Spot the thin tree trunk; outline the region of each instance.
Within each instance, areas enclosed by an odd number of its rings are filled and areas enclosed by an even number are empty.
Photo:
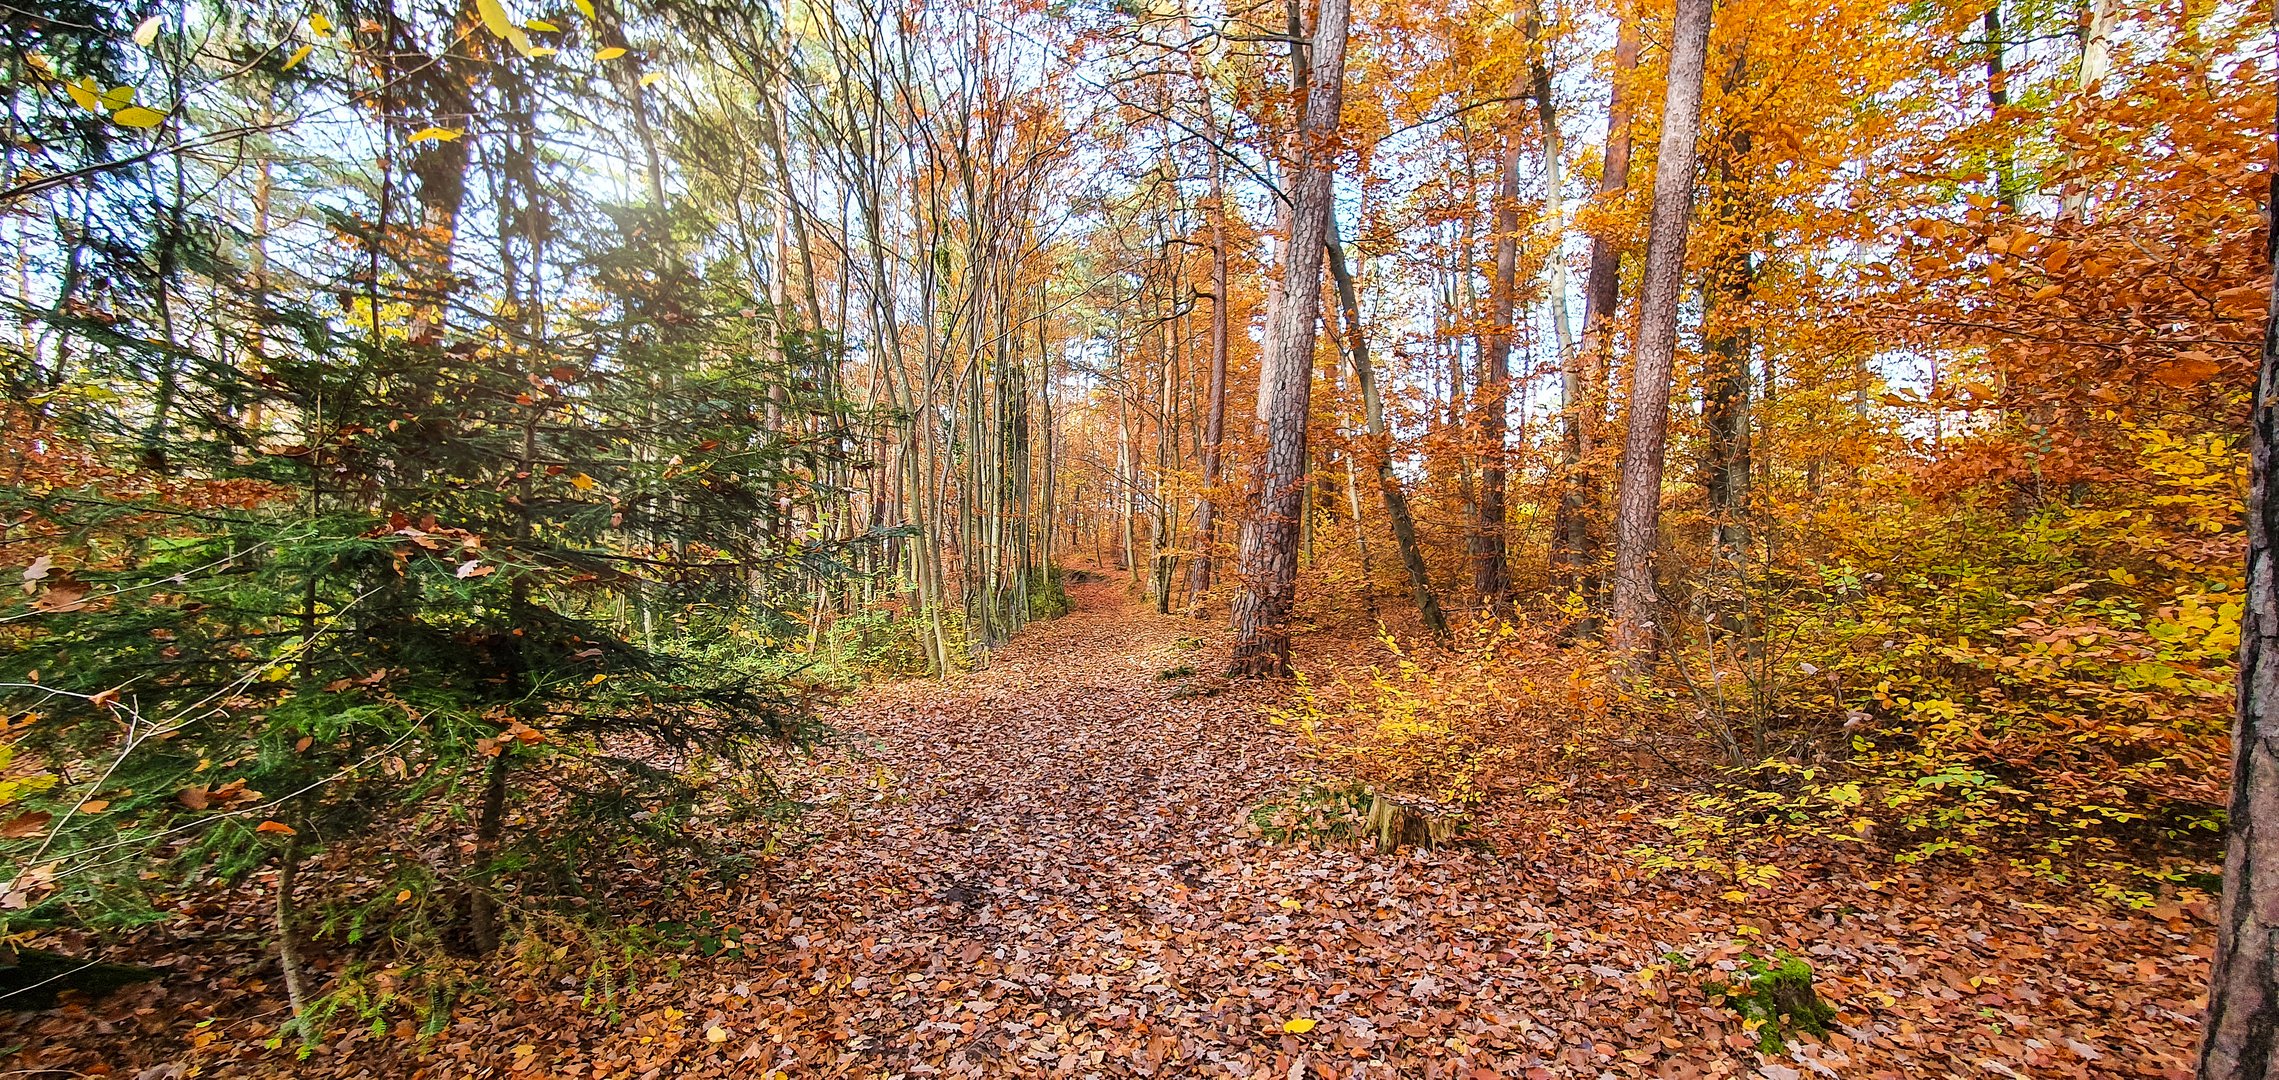
[[[1420,549],[1414,520],[1405,491],[1392,467],[1390,436],[1360,316],[1356,283],[1344,257],[1332,207],[1327,235],[1329,244],[1327,256],[1346,324],[1346,353],[1362,395],[1367,433],[1377,484],[1408,580],[1412,599],[1426,628],[1438,639],[1446,641],[1450,635],[1446,618],[1429,576],[1429,571]],[[1356,529],[1361,527],[1359,507],[1355,507]]]
[[[1712,0],[1678,0],[1673,28],[1649,237],[1640,305],[1640,327],[1631,376],[1631,403],[1616,515],[1616,549],[1612,647],[1628,673],[1636,676],[1650,663],[1655,640],[1658,599],[1653,576],[1678,313],[1692,203],[1706,47],[1712,20]]]
[[[1505,151],[1494,208],[1491,243],[1494,265],[1477,375],[1478,392],[1473,403],[1481,467],[1478,495],[1469,543],[1473,598],[1479,611],[1504,613],[1510,593],[1506,530],[1508,391],[1517,288],[1518,176],[1521,159],[1520,135],[1515,121],[1507,125]]]
[[[1983,21],[1985,39],[1988,104],[1995,120],[1999,125],[2003,111],[2009,104],[2006,69],[2006,44],[2001,9],[1998,3],[1986,11]],[[2020,194],[2017,184],[2014,146],[2004,139],[1997,147],[1996,182],[1996,200],[2013,215],[2020,211]]]
[[[1606,235],[1593,235],[1585,288],[1584,328],[1580,346],[1562,374],[1562,464],[1558,502],[1554,517],[1551,562],[1556,580],[1580,594],[1586,605],[1596,609],[1601,585],[1597,573],[1602,540],[1593,518],[1599,507],[1601,485],[1593,470],[1598,430],[1605,417],[1607,379],[1619,294],[1621,251]],[[1639,32],[1635,13],[1625,10],[1617,37],[1609,112],[1609,133],[1598,191],[1603,202],[1627,189],[1632,147],[1632,107],[1626,83],[1638,60]],[[1586,619],[1577,629],[1595,634],[1595,621]]]
[[[1226,395],[1229,320],[1228,261],[1225,231],[1225,203],[1223,159],[1217,145],[1214,110],[1211,143],[1212,197],[1208,214],[1211,250],[1211,280],[1213,307],[1210,328],[1210,370],[1202,458],[1202,492],[1196,508],[1195,556],[1189,573],[1190,616],[1201,617],[1213,577],[1217,519],[1216,502],[1221,481]]]
[[[1306,493],[1307,432],[1313,353],[1318,331],[1320,276],[1326,245],[1344,77],[1348,0],[1321,0],[1314,37],[1305,117],[1299,128],[1298,168],[1290,191],[1292,207],[1281,316],[1269,330],[1269,348],[1262,364],[1262,404],[1267,406],[1267,447],[1260,464],[1259,501],[1246,534],[1239,564],[1242,587],[1233,611],[1237,636],[1230,676],[1281,675],[1289,670],[1290,616],[1294,598],[1300,520]]]

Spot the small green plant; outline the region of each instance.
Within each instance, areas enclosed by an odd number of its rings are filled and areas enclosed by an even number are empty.
[[[1768,1054],[1780,1052],[1791,1036],[1801,1033],[1824,1038],[1837,1011],[1817,995],[1812,967],[1803,959],[1782,950],[1769,959],[1745,953],[1732,981],[1709,981],[1703,985],[1713,1005],[1723,1003],[1744,1018],[1758,1037],[1759,1050]]]
[[[1172,680],[1186,678],[1195,674],[1195,668],[1190,664],[1180,664],[1165,669],[1159,672],[1157,678],[1161,680]]]

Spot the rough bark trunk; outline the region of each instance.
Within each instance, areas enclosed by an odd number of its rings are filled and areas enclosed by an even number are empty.
[[[1321,269],[1324,257],[1342,103],[1348,0],[1321,0],[1314,37],[1305,118],[1299,127],[1298,168],[1290,193],[1292,208],[1280,319],[1270,330],[1268,351],[1262,366],[1262,403],[1267,413],[1266,451],[1260,463],[1259,500],[1245,535],[1239,566],[1243,589],[1235,604],[1236,643],[1230,676],[1280,675],[1289,671],[1289,620],[1294,597],[1299,521],[1305,492],[1306,444],[1313,353],[1318,331]]]
[[[1632,364],[1630,406],[1616,514],[1615,575],[1611,645],[1628,673],[1638,675],[1651,661],[1658,605],[1652,565],[1657,538],[1678,311],[1692,203],[1706,47],[1712,20],[1712,0],[1678,0],[1673,28],[1636,347]]]
[[[2273,542],[2279,535],[2279,491],[2274,488],[2272,472],[2279,449],[2279,289],[2274,290],[2268,311],[2261,364],[2250,413],[2247,577],[2241,640],[2226,862],[2199,1071],[2200,1080],[2263,1080],[2279,1058],[2279,574],[2274,573]],[[2268,241],[2267,258],[2279,257],[2279,234]],[[2279,174],[2271,182],[2271,199],[2279,201]],[[2274,284],[2279,286],[2279,266],[2274,266]]]

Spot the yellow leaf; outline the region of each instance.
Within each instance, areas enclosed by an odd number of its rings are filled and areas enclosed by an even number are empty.
[[[331,22],[322,12],[312,12],[309,17],[309,24],[313,33],[320,37],[328,36],[334,27]]]
[[[132,104],[135,96],[135,89],[130,86],[120,86],[107,91],[101,95],[102,104],[106,107],[113,110],[122,109]]]
[[[161,16],[153,15],[142,21],[132,33],[132,40],[138,47],[149,48],[154,42],[161,25]]]
[[[623,47],[608,47],[600,50],[595,54],[595,59],[601,61],[613,60],[622,56],[628,51]]]
[[[534,31],[547,32],[559,32],[559,26],[542,19],[530,19],[523,24],[526,29]]]
[[[64,84],[64,88],[73,101],[81,107],[90,110],[97,110],[100,106],[100,98],[93,88],[92,79],[83,79],[78,82]]]
[[[463,133],[457,130],[431,126],[423,129],[411,135],[408,142],[414,144],[429,141],[454,141],[461,137]]]
[[[638,81],[640,86],[644,88],[652,86],[663,78],[663,74],[659,72],[651,72],[643,75]]]
[[[523,54],[528,58],[534,59],[557,55],[559,50],[549,47],[535,47],[528,50]]]
[[[288,71],[297,66],[309,56],[313,49],[313,45],[304,44],[295,51],[281,67],[279,71]]]
[[[112,115],[111,119],[119,125],[134,128],[149,128],[158,126],[166,120],[166,114],[152,109],[136,106],[131,106],[119,110]]]
[[[596,487],[596,482],[588,475],[582,472],[570,479],[572,486],[581,491],[591,490]]]
[[[726,1029],[718,1025],[708,1027],[705,1034],[708,1042],[716,1045],[724,1043],[729,1040],[730,1034]]]
[[[575,5],[581,14],[590,20],[596,18],[596,11],[590,0],[574,0]]]
[[[1287,1033],[1296,1034],[1304,1034],[1309,1032],[1317,1026],[1317,1021],[1312,1018],[1301,1017],[1292,1019],[1282,1024],[1282,1030]]]
[[[477,8],[482,21],[487,30],[501,39],[509,39],[512,30],[516,29],[513,20],[509,16],[501,0],[477,0]]]
[[[1723,899],[1730,901],[1737,902],[1748,900],[1748,894],[1738,889],[1728,890],[1721,895]]]

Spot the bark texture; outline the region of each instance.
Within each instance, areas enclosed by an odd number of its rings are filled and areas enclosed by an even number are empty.
[[[1266,450],[1259,463],[1258,502],[1244,533],[1238,568],[1242,588],[1233,608],[1237,636],[1230,676],[1281,675],[1289,671],[1289,637],[1305,485],[1312,360],[1317,339],[1321,283],[1341,111],[1348,9],[1347,0],[1322,0],[1314,33],[1305,115],[1299,129],[1298,166],[1290,194],[1291,212],[1282,298],[1262,362],[1260,404],[1266,428]]]
[[[1682,291],[1687,232],[1691,217],[1706,47],[1712,21],[1712,0],[1678,0],[1673,28],[1636,345],[1633,354],[1631,399],[1616,513],[1616,548],[1611,645],[1632,674],[1651,661],[1659,603],[1651,563],[1657,539],[1679,300]]]

